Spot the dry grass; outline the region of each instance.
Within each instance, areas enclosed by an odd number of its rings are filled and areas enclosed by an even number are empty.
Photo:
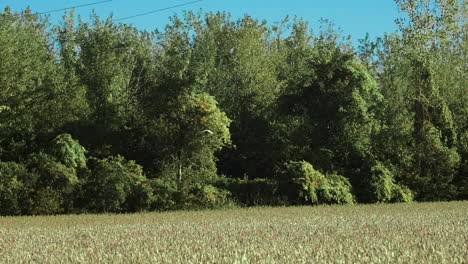
[[[343,206],[303,207],[238,209],[214,211],[154,213],[127,215],[85,215],[37,217],[12,217],[0,218],[0,263],[468,263],[468,201],[443,203]]]

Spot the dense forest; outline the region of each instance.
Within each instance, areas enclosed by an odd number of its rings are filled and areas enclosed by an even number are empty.
[[[468,199],[468,122],[466,4],[457,0],[396,0],[403,17],[396,21],[399,31],[374,40],[366,37],[357,48],[325,21],[317,34],[311,31],[306,21],[296,18],[272,24],[247,16],[235,21],[226,13],[187,13],[182,17],[174,16],[163,31],[147,32],[92,15],[91,22],[84,22],[68,11],[58,27],[29,10],[13,14],[8,7],[0,15],[0,215],[13,215],[153,211],[234,206],[377,203]]]

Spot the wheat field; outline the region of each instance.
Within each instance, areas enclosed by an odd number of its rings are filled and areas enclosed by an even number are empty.
[[[441,202],[383,205],[329,206],[303,207],[268,207],[184,212],[146,213],[126,215],[79,215],[16,217],[0,217],[0,263],[468,263],[468,202]]]

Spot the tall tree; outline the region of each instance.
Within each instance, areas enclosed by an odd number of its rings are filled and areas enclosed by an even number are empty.
[[[167,177],[186,182],[197,181],[206,181],[215,179],[217,175],[215,152],[230,144],[230,138],[229,127],[230,121],[224,113],[220,111],[214,98],[206,94],[195,94],[182,94],[170,103],[168,111],[160,116],[152,122],[155,135],[158,141],[159,157],[157,161],[158,168],[162,169],[161,174],[163,177]]]
[[[79,91],[74,91],[74,86],[69,85],[67,78],[54,52],[54,42],[51,35],[47,30],[48,25],[46,21],[40,19],[28,9],[20,14],[11,14],[8,10],[0,15],[0,58],[2,62],[0,66],[0,84],[2,88],[0,92],[0,121],[1,145],[4,151],[0,156],[7,160],[19,160],[43,143],[47,142],[68,123],[75,121],[81,117],[82,107],[78,102],[83,94]]]
[[[375,158],[372,149],[372,139],[379,127],[376,117],[376,106],[381,102],[382,97],[373,78],[363,65],[361,65],[355,55],[338,42],[338,36],[332,31],[327,30],[315,38],[307,32],[305,24],[297,24],[287,44],[291,46],[288,66],[294,74],[289,76],[288,85],[280,100],[282,112],[286,115],[295,118],[294,129],[290,131],[291,140],[290,144],[296,147],[295,159],[303,159],[310,162],[319,169],[325,172],[336,171],[350,179],[359,197],[362,201],[369,180],[365,172],[370,167],[369,163]]]
[[[457,18],[460,14],[460,1],[443,0],[433,1],[396,1],[403,12],[407,14],[407,19],[398,20],[402,36],[389,36],[386,41],[385,51],[382,56],[383,70],[380,78],[382,85],[382,90],[386,100],[383,120],[385,128],[382,132],[381,136],[388,139],[381,150],[394,162],[399,163],[401,179],[416,192],[416,198],[420,200],[431,200],[450,199],[456,195],[456,189],[453,183],[454,178],[461,161],[457,148],[459,139],[457,126],[458,122],[454,122],[453,107],[447,102],[454,101],[454,96],[464,84],[458,84],[447,86],[444,80],[447,73],[441,70],[441,65],[448,63],[442,54],[456,46],[459,40],[452,38],[458,34],[460,23]],[[460,79],[463,72],[459,72],[454,79]]]
[[[270,58],[270,51],[269,32],[265,24],[246,16],[236,23],[228,22],[225,14],[206,15],[206,30],[195,39],[195,55],[211,53],[212,57],[209,61],[212,65],[211,70],[200,75],[201,80],[207,75],[205,89],[219,101],[220,108],[232,119],[231,131],[234,148],[228,148],[220,153],[220,167],[223,173],[238,177],[248,176],[252,178],[259,177],[270,177],[273,173],[272,155],[275,151],[269,140],[272,129],[271,125],[272,117],[272,107],[278,95],[281,86],[276,77],[276,66]],[[210,47],[217,47],[211,52],[203,49],[205,42],[212,43]]]
[[[94,141],[87,144],[94,145],[98,148],[105,149],[105,146],[116,147],[121,143],[119,139],[121,131],[133,127],[137,116],[139,115],[138,98],[142,96],[144,86],[148,83],[143,77],[150,75],[149,70],[153,65],[151,56],[153,51],[152,43],[153,39],[151,35],[145,32],[140,33],[135,28],[125,25],[115,25],[110,18],[103,22],[94,14],[93,24],[81,23],[77,31],[76,42],[79,49],[79,55],[77,61],[78,73],[81,81],[86,87],[86,97],[91,109],[90,124]],[[101,151],[103,155],[112,154],[105,151]]]

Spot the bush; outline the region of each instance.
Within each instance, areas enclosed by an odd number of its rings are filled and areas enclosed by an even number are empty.
[[[45,187],[37,190],[32,196],[32,201],[28,210],[28,214],[37,215],[48,215],[64,213],[65,211],[64,206],[64,199],[62,193],[50,187]]]
[[[407,187],[403,187],[395,183],[394,177],[392,172],[388,169],[380,162],[376,162],[374,166],[371,167],[371,174],[369,186],[370,192],[370,202],[378,203],[399,202],[409,202],[413,200],[413,196],[411,191]]]
[[[207,208],[211,209],[224,207],[232,204],[230,198],[230,192],[224,189],[218,188],[210,184],[194,184],[196,185],[189,189],[188,198],[186,205],[187,209],[203,209]]]
[[[334,173],[325,175],[314,169],[312,165],[305,161],[297,162],[291,161],[285,164],[285,169],[282,173],[280,186],[281,192],[287,196],[290,203],[297,205],[298,204],[310,204],[314,205],[319,204],[355,204],[355,199],[352,193],[352,187],[348,179],[340,175]]]
[[[24,195],[24,186],[21,180],[21,175],[27,174],[26,168],[21,164],[13,162],[0,162],[0,215],[17,215],[21,214],[22,209],[21,200],[21,195]]]
[[[457,187],[457,197],[455,197],[459,200],[468,200],[468,157],[464,157],[463,162],[460,167],[454,180],[454,183]]]
[[[80,145],[78,141],[73,139],[70,134],[60,134],[52,141],[49,152],[53,156],[61,163],[70,168],[86,168],[86,150]]]
[[[183,209],[197,209],[218,208],[232,205],[232,202],[230,198],[230,193],[228,190],[206,183],[193,183],[190,185],[185,184],[182,182],[169,179],[163,179],[160,178],[156,179],[151,179],[148,181],[152,190],[152,197],[151,210],[160,211]]]
[[[149,210],[155,199],[154,195],[154,191],[149,180],[145,179],[145,180],[138,183],[134,186],[133,190],[126,200],[125,207],[128,211],[133,212],[138,212],[145,211]]]
[[[393,198],[394,181],[392,173],[382,164],[379,162],[371,168],[370,189],[370,196],[371,202],[388,202]]]
[[[167,179],[154,178],[147,181],[151,189],[152,193],[152,200],[150,206],[150,210],[155,211],[165,211],[169,210],[180,209],[182,203],[184,199],[182,194],[179,190],[178,184],[176,181]]]
[[[75,190],[76,186],[80,183],[75,169],[67,166],[57,161],[56,158],[45,153],[40,152],[40,153],[31,154],[27,162],[27,166],[34,179],[34,183],[28,183],[32,190],[29,205],[28,213],[33,214],[55,214],[68,212],[73,202],[68,198]]]
[[[320,203],[333,204],[355,204],[355,199],[352,193],[352,187],[348,179],[340,175],[334,173],[332,174],[327,174],[326,179],[323,183],[318,190],[318,194]]]
[[[277,180],[260,178],[254,179],[221,178],[212,184],[218,187],[229,191],[231,195],[231,199],[237,204],[243,206],[262,206],[287,205],[287,198],[283,197],[279,191],[279,184]]]
[[[31,155],[27,163],[27,167],[29,168],[31,172],[38,174],[38,188],[46,187],[50,187],[54,189],[68,193],[72,192],[74,185],[78,184],[79,180],[76,173],[76,169],[67,166],[57,161],[55,157],[52,156],[45,153],[39,152],[41,153],[35,153]]]
[[[406,202],[404,203],[411,202],[412,202],[414,198],[414,196],[412,192],[409,188],[405,186],[395,185],[393,190],[392,193],[392,198],[390,201],[390,202],[395,203]]]
[[[326,180],[325,176],[320,172],[315,170],[311,164],[305,161],[295,162],[297,161],[291,161],[285,164],[285,169],[282,174],[281,179],[281,192],[284,193],[292,204],[319,204],[320,202],[318,194],[318,191],[323,184],[325,184]]]
[[[150,199],[150,194],[146,193],[149,190],[144,185],[146,178],[143,174],[142,167],[137,164],[133,161],[128,161],[119,156],[102,159],[98,159],[94,158],[90,159],[90,170],[85,178],[86,182],[84,186],[84,197],[86,201],[86,208],[93,212],[125,212],[131,209],[136,210],[141,210],[152,201],[141,201],[141,198]]]

